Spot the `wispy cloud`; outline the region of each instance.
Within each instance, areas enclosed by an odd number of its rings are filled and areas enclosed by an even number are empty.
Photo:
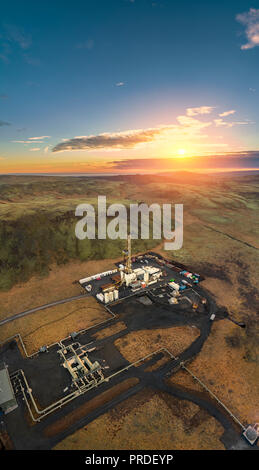
[[[214,119],[214,124],[215,122],[216,127],[225,127],[230,128],[236,125],[245,125],[252,124],[252,122],[248,121],[225,121],[221,118],[217,119]]]
[[[1,36],[0,54],[0,58],[3,62],[8,63],[10,62],[10,58],[15,47],[23,51],[28,50],[31,45],[31,37],[25,33],[22,29],[17,27],[16,25],[8,24],[3,24],[3,32]]]
[[[97,149],[112,148],[127,149],[135,147],[136,145],[151,141],[162,133],[170,128],[170,126],[163,127],[145,129],[131,130],[122,132],[112,133],[104,133],[97,135],[82,136],[63,141],[55,146],[52,151],[56,152],[68,150],[82,150]]]
[[[35,140],[33,141],[38,140],[42,140],[48,138],[50,138],[50,136],[40,136],[38,137],[31,137],[27,139],[30,140]]]
[[[31,37],[31,36],[25,33],[23,29],[16,26],[17,25],[10,24],[6,24],[4,25],[5,35],[6,38],[9,42],[17,44],[20,48],[25,50],[29,48],[30,47],[32,42]]]
[[[77,44],[76,47],[78,49],[85,49],[89,50],[93,49],[94,45],[94,40],[90,39],[87,40]]]
[[[41,149],[38,147],[34,147],[36,148],[31,148],[28,150],[33,151],[38,151]]]
[[[230,111],[226,111],[224,112],[219,114],[220,117],[225,117],[233,114],[237,111],[233,110],[228,110]]]
[[[6,94],[0,94],[0,99],[7,99],[8,97],[8,95]]]
[[[28,53],[30,48],[32,44],[32,40],[30,35],[25,32],[22,28],[17,26],[13,24],[3,24],[3,32],[1,36],[0,55],[0,59],[8,64],[12,55],[14,51],[19,51],[22,56],[23,60],[30,65],[39,66],[42,62],[37,58],[33,57]]]
[[[125,82],[124,82],[120,81],[122,82],[117,82],[116,85],[116,87],[121,87],[125,86]]]
[[[10,126],[11,124],[11,123],[4,121],[0,120],[0,127],[6,126]]]
[[[210,120],[209,122],[207,122],[201,121],[195,118],[191,117],[189,116],[191,115],[181,115],[177,117],[177,120],[181,126],[181,128],[178,127],[179,130],[184,129],[182,128],[190,129],[190,128],[194,130],[199,131],[204,128],[209,127],[211,124]]]
[[[25,54],[23,56],[26,63],[30,65],[36,66],[37,67],[41,65],[42,65],[42,63],[40,59],[36,57],[32,57],[31,55]]]
[[[15,143],[30,144],[34,144],[45,143],[46,145],[45,139],[50,138],[50,136],[40,136],[38,137],[30,137],[25,140],[16,140],[12,141]]]
[[[249,8],[251,9],[247,12],[239,14],[236,17],[237,21],[238,21],[245,26],[245,32],[247,39],[248,42],[242,45],[241,48],[243,50],[251,49],[257,46],[259,46],[259,9]]]
[[[9,58],[11,54],[12,50],[9,43],[4,40],[3,41],[3,37],[2,40],[0,48],[0,58],[3,62],[8,63],[9,63]]]
[[[259,168],[259,151],[249,151],[247,152],[227,152],[208,155],[204,155],[196,156],[194,160],[192,156],[182,159],[176,156],[176,158],[135,158],[119,160],[114,160],[108,163],[110,171],[117,170],[125,171],[156,170],[160,171],[188,168],[194,167],[202,169],[203,168],[240,168],[244,167]]]
[[[208,106],[201,106],[199,107],[189,108],[188,107],[186,112],[187,116],[193,116],[205,114],[209,114],[213,111],[214,107]]]
[[[132,149],[144,144],[149,144],[163,141],[164,143],[171,142],[173,143],[180,140],[198,140],[205,139],[209,136],[204,132],[209,126],[222,127],[232,127],[238,125],[247,125],[252,123],[248,121],[224,121],[223,117],[213,120],[199,119],[195,116],[210,114],[214,108],[210,106],[202,106],[195,108],[187,108],[186,114],[180,115],[176,117],[176,123],[170,123],[166,125],[162,125],[155,127],[143,129],[130,129],[125,131],[104,133],[93,135],[86,135],[76,136],[70,139],[64,138],[52,148],[52,152],[56,152],[80,150],[106,150],[104,151],[115,150]],[[234,113],[234,109],[221,113],[222,116],[227,116]],[[208,143],[207,146],[225,146],[225,143],[212,144]]]
[[[27,144],[46,143],[42,140],[43,141],[37,140],[38,141],[29,140],[15,140],[11,142],[16,143]]]
[[[55,152],[77,150],[120,149],[130,149],[142,144],[149,143],[171,136],[178,135],[184,135],[186,138],[186,134],[196,136],[201,136],[201,130],[211,125],[211,122],[204,122],[189,116],[182,115],[177,117],[178,124],[161,125],[153,128],[127,130],[122,132],[108,133],[103,133],[98,135],[78,136],[71,139],[66,139],[55,146],[51,152]]]

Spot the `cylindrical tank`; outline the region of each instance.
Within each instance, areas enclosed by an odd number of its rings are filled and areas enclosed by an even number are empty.
[[[119,298],[119,294],[118,290],[114,290],[114,300],[117,300]]]
[[[96,295],[96,298],[102,302],[104,301],[104,297],[102,293],[100,293]]]

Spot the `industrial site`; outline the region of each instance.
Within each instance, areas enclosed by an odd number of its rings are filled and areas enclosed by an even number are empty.
[[[242,423],[239,417],[210,390],[209,384],[205,383],[188,368],[188,363],[199,353],[210,334],[213,322],[227,315],[201,285],[204,279],[199,273],[191,272],[186,266],[166,259],[154,251],[134,256],[131,249],[131,239],[128,235],[127,246],[123,253],[123,259],[112,269],[81,278],[78,283],[81,294],[70,299],[63,299],[60,303],[76,300],[78,307],[83,299],[91,297],[108,316],[87,328],[72,332],[62,340],[58,338],[56,343],[43,345],[35,352],[29,354],[19,331],[0,344],[1,383],[0,394],[1,446],[17,449],[51,449],[65,438],[125,400],[144,390],[150,388],[189,400],[203,408],[217,420],[225,430],[220,440],[227,449],[254,449],[259,437],[259,423]],[[176,332],[184,326],[193,330],[193,340],[186,343],[178,341],[177,351],[168,341],[167,346],[157,347],[150,337],[148,353],[131,362],[125,358],[117,344],[129,334],[134,335],[139,331],[175,328]],[[204,392],[195,394],[175,387],[169,380],[180,370],[184,371]],[[19,317],[25,317],[47,307],[43,306],[23,312],[1,322],[0,326]]]

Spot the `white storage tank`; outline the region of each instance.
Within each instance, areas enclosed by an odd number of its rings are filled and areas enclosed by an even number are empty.
[[[119,297],[119,291],[118,290],[114,290],[113,294],[114,292],[114,300],[117,300]]]
[[[106,292],[104,295],[104,302],[107,303],[109,302],[109,293]]]
[[[109,294],[109,300],[111,303],[114,299],[114,295],[112,290],[111,292],[109,292],[108,296]]]
[[[104,302],[104,295],[101,293],[100,293],[96,295],[96,298],[102,302]]]

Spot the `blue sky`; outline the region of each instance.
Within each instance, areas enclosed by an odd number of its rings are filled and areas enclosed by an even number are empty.
[[[222,153],[235,154],[254,151],[249,156],[249,168],[253,157],[254,166],[258,168],[259,132],[258,124],[259,112],[259,1],[237,1],[194,1],[176,2],[172,0],[54,1],[36,1],[25,0],[6,3],[1,6],[0,33],[0,165],[4,171],[97,171],[105,165],[106,171],[112,171],[115,162],[132,160],[143,160],[181,158],[182,163],[195,162],[195,155],[219,154],[219,162]],[[211,108],[207,113],[187,112],[188,108]],[[132,133],[137,139],[127,139]],[[198,125],[197,120],[209,126]],[[219,115],[233,111],[224,117]]]

